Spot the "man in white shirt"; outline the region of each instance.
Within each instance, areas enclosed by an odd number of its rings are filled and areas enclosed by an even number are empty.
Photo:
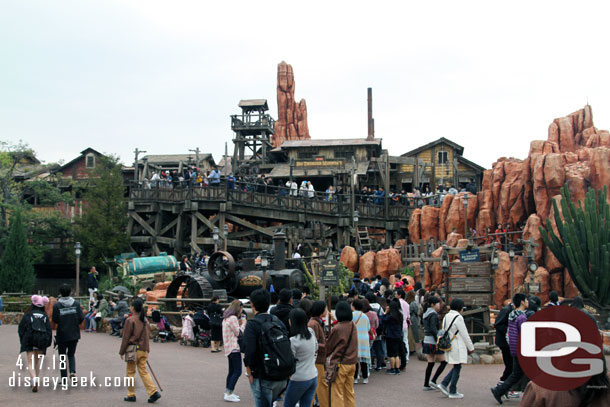
[[[308,181],[307,186],[308,184],[308,198],[314,198],[315,194],[315,190],[311,182],[312,181]]]

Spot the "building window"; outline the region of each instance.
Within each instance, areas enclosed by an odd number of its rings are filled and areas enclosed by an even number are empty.
[[[437,153],[438,157],[438,161],[437,159],[438,164],[446,164],[448,160],[448,152],[444,151],[440,151]]]
[[[334,157],[337,158],[341,158],[351,160],[352,156],[356,156],[355,155],[353,151],[335,151],[334,153]]]
[[[301,159],[313,159],[316,154],[316,152],[310,151],[311,152],[305,151],[301,151],[303,152],[298,152],[298,158]]]
[[[88,154],[86,157],[86,168],[95,168],[95,155],[91,154]]]

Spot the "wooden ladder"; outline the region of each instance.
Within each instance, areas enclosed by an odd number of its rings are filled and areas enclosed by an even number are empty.
[[[367,226],[365,227],[358,226],[357,229],[358,242],[359,246],[362,250],[366,252],[371,250],[371,244]]]

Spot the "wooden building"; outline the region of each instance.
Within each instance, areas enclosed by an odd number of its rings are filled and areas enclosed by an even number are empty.
[[[197,152],[189,154],[176,154],[148,155],[144,156],[138,164],[138,179],[141,180],[145,178],[150,179],[153,172],[170,171],[176,171],[181,174],[184,169],[193,166],[200,169],[204,173],[211,170],[216,165],[214,159],[211,154]]]
[[[453,185],[459,189],[469,183],[471,178],[475,180],[478,190],[482,181],[484,168],[463,157],[464,148],[451,140],[442,137],[434,141],[401,155],[401,157],[415,158],[423,161],[425,165],[417,171],[413,164],[402,164],[399,171],[402,184],[408,191],[417,186],[422,187],[429,186],[431,191],[435,190],[437,185],[443,185],[447,187]]]

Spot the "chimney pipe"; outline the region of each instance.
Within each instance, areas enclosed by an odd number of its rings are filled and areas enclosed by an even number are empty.
[[[286,237],[285,233],[280,231],[275,233],[273,237],[274,251],[274,270],[282,270],[286,268],[286,261],[285,257],[286,243],[285,244]]]
[[[372,88],[368,88],[367,90],[367,94],[368,116],[368,131],[367,140],[374,140],[374,121],[372,111]]]

